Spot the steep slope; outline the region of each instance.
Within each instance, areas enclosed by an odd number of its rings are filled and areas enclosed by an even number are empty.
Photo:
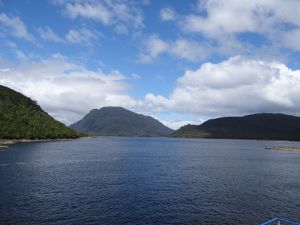
[[[287,140],[300,140],[300,117],[293,116],[282,114],[263,113],[259,114],[248,115],[241,117],[226,117],[215,119],[209,120],[202,124],[198,126],[192,125],[185,126],[181,128],[172,134],[172,136],[177,137],[193,137],[210,138],[255,139]]]
[[[84,133],[97,135],[110,136],[163,136],[171,134],[174,131],[172,130],[153,118],[149,116],[138,114],[121,107],[104,107],[98,110],[96,109],[90,111],[83,119],[72,125],[70,127],[77,131]]]
[[[61,123],[55,120],[40,108],[40,106],[34,101],[24,95],[4,86],[0,85],[0,139],[46,139],[69,138],[74,138],[79,137],[79,134]]]

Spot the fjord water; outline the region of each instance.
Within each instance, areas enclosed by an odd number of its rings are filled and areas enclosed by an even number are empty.
[[[300,152],[273,151],[264,148],[268,146],[295,146],[300,143],[291,142],[228,140],[181,139],[161,138],[128,138],[104,137],[100,138],[65,141],[15,144],[6,151],[0,152],[0,224],[257,224],[273,217],[284,217],[300,221]]]

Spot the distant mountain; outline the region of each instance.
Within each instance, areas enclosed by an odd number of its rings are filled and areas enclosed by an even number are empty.
[[[79,132],[96,135],[111,136],[165,136],[170,134],[174,131],[167,127],[157,120],[149,116],[138,114],[121,107],[104,107],[100,109],[94,109],[89,112],[83,119],[72,125],[70,127]]]
[[[24,95],[4,86],[0,85],[0,139],[47,139],[70,138],[74,138],[79,137],[79,134],[61,123],[55,120],[45,112],[41,108],[37,103]]]
[[[182,127],[171,135],[174,137],[189,137],[208,138],[241,139],[259,139],[282,140],[300,140],[300,117],[293,116],[282,114],[263,113],[259,114],[248,115],[241,117],[226,117],[215,119],[209,120],[200,125],[187,125]]]

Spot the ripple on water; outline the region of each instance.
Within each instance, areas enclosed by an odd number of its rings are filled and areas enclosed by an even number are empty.
[[[18,144],[10,147],[12,151],[0,152],[0,224],[118,224],[256,224],[276,216],[289,218],[300,222],[300,166],[300,154],[289,152],[289,154],[279,154],[275,151],[264,150],[266,143],[262,141],[216,140],[151,138],[97,138],[60,142],[34,143]],[[276,146],[283,143],[269,142],[266,144]],[[291,146],[296,143],[289,142],[284,144]]]

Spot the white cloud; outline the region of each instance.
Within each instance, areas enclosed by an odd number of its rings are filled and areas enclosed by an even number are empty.
[[[300,41],[299,43],[300,37],[300,28],[293,30],[285,33],[284,35],[284,39],[283,39],[286,46],[290,48],[295,50],[300,51]]]
[[[116,25],[114,29],[118,34],[128,34],[128,28],[123,24],[118,24],[120,25]]]
[[[15,42],[11,41],[6,41],[5,44],[9,49],[7,50],[10,51],[15,55],[17,59],[21,61],[25,61],[32,56],[29,54],[25,54],[22,50],[21,51],[18,47]]]
[[[208,56],[209,52],[210,51],[208,47],[204,48],[204,46],[203,46],[198,43],[194,41],[190,41],[183,39],[177,39],[175,42],[171,43],[171,46],[168,52],[179,58],[188,60],[194,62],[200,61]]]
[[[173,9],[169,8],[164,8],[160,10],[160,17],[162,21],[172,21],[176,19],[176,14]]]
[[[38,30],[39,33],[41,38],[45,40],[61,43],[65,41],[57,35],[49,26],[45,26],[47,27],[39,27]]]
[[[2,30],[5,28],[4,32],[9,33],[14,36],[20,38],[31,41],[34,40],[33,36],[29,33],[26,26],[22,20],[18,17],[10,17],[8,16],[4,13],[0,13],[0,24],[2,25],[2,29],[0,28]]]
[[[255,5],[254,1],[245,1],[231,0],[227,1],[223,0],[218,1],[212,0],[208,0],[205,5],[202,5],[207,13],[207,17],[192,14],[187,16],[184,20],[182,25],[184,30],[194,32],[201,32],[205,35],[212,36],[216,36],[220,35],[224,33],[231,33],[249,31],[254,31],[258,24],[257,23],[259,22],[258,17],[256,19],[252,18],[252,14],[254,14],[253,9]]]
[[[291,31],[290,36],[286,38],[288,39],[294,36],[293,30],[300,29],[300,16],[299,11],[300,5],[300,1],[290,0],[247,0],[243,1],[237,0],[199,0],[199,7],[200,13],[195,13],[187,15],[181,20],[180,25],[182,29],[187,32],[198,32],[207,37],[219,40],[241,33],[248,32],[258,33],[266,37],[273,42],[274,45],[281,47],[283,42],[289,47],[294,50],[299,50],[299,46],[284,41],[285,33]]]
[[[267,62],[247,59],[237,56],[217,64],[205,63],[197,71],[186,71],[182,77],[178,78],[177,83],[173,91],[169,97],[157,96],[150,94],[146,95],[144,102],[145,106],[154,109],[159,112],[164,111],[169,111],[187,114],[214,116],[233,115],[260,112],[277,112],[300,113],[300,101],[298,96],[300,95],[300,70],[290,70],[286,65],[275,62]]]
[[[97,40],[100,35],[100,33],[96,31],[85,28],[80,28],[82,29],[72,29],[67,33],[65,37],[68,42],[75,43],[79,43],[89,45],[93,44],[93,41]]]
[[[167,112],[179,113],[180,115],[207,116],[211,117],[229,115],[238,115],[261,112],[279,112],[295,114],[300,114],[300,71],[290,69],[282,63],[253,60],[237,56],[216,64],[206,63],[196,70],[189,70],[182,76],[177,79],[176,85],[169,96],[156,95],[149,93],[141,100],[135,99],[128,94],[129,80],[139,76],[126,77],[116,70],[108,74],[99,70],[93,71],[72,62],[60,55],[55,55],[51,58],[37,62],[24,64],[14,67],[7,67],[0,69],[0,83],[23,93],[38,101],[41,106],[54,117],[68,124],[77,121],[91,109],[106,106],[122,106],[135,111],[153,114]],[[190,123],[195,124],[202,121],[168,120],[162,120],[168,126],[174,128]]]
[[[109,0],[104,1],[100,1],[72,2],[61,2],[57,4],[64,5],[66,13],[70,18],[74,19],[79,17],[81,18],[88,19],[101,22],[104,25],[109,26],[113,26],[115,31],[120,34],[128,34],[128,28],[131,27],[135,29],[139,29],[143,27],[143,18],[142,11],[138,8],[134,2],[128,1],[123,1],[115,0],[113,1]]]
[[[85,27],[83,27],[79,29],[70,29],[65,35],[64,39],[58,36],[50,27],[46,26],[47,27],[40,27],[37,29],[42,39],[59,43],[67,43],[65,42],[77,44],[92,45],[94,41],[96,41],[101,35],[101,33],[95,30],[92,30]]]
[[[143,27],[143,20],[142,11],[136,7],[133,3],[134,2],[125,1],[111,0],[107,0],[106,2],[107,6],[114,14],[114,20],[113,22],[117,24],[122,23],[120,24],[125,24],[128,26],[132,26],[135,28],[139,28]]]
[[[140,75],[136,74],[137,73],[132,73],[131,75],[131,79],[132,79],[136,80],[141,79]]]
[[[199,125],[204,122],[201,120],[162,120],[161,122],[168,127],[175,130],[179,129],[181,127],[189,124],[194,125]]]
[[[119,106],[130,107],[137,102],[127,94],[128,85],[125,81],[126,77],[116,70],[109,74],[106,74],[101,71],[92,71],[70,62],[65,58],[59,55],[56,55],[49,59],[34,63],[30,63],[12,68],[7,68],[0,71],[0,83],[21,92],[37,101],[41,105],[43,109],[56,118],[68,124],[76,121],[93,108],[99,108],[103,106]]]
[[[146,49],[145,50],[146,52],[140,55],[140,62],[144,62],[145,63],[150,62],[159,55],[167,51],[168,47],[168,43],[162,40],[157,36],[155,35],[151,35],[146,41],[145,45]]]
[[[205,2],[201,1],[201,9],[206,12],[207,16],[195,14],[188,15],[185,19],[183,24],[183,28],[188,31],[202,32],[206,35],[214,36],[226,33],[248,32],[269,32],[275,28],[281,28],[278,25],[285,23],[290,23],[299,26],[300,24],[300,17],[298,11],[300,5],[300,1],[289,0],[285,1],[279,0],[248,0],[244,1],[236,0],[206,0]]]
[[[78,3],[74,2],[76,3],[67,3],[65,7],[66,7],[66,11],[68,15],[72,18],[81,17],[87,18],[100,21],[104,24],[106,25],[110,23],[110,20],[112,16],[110,11],[99,2],[95,3]]]
[[[174,41],[167,41],[163,40],[156,35],[152,35],[144,42],[144,52],[140,56],[139,61],[143,63],[147,63],[152,61],[160,55],[166,53],[173,56],[178,58],[183,59],[194,62],[197,62],[207,57],[210,53],[210,49],[199,44],[199,43],[181,38]]]

